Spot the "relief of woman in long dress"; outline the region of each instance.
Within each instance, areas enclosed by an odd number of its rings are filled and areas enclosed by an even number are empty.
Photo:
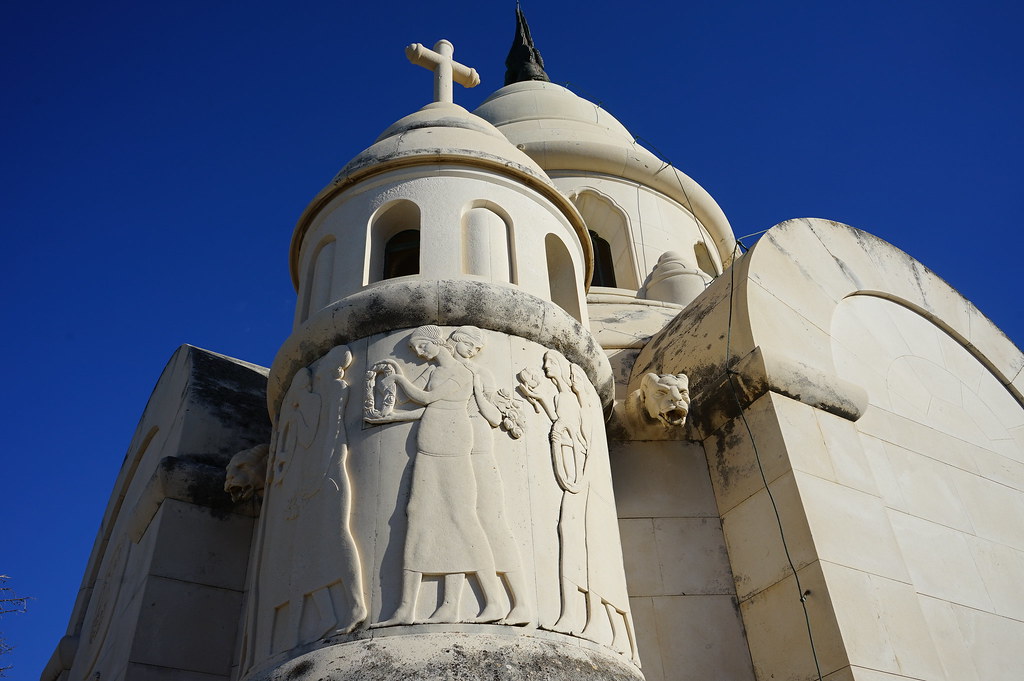
[[[454,346],[454,356],[474,373],[474,399],[469,402],[469,415],[473,431],[472,466],[477,485],[477,501],[476,510],[489,540],[497,573],[504,577],[512,602],[512,609],[502,622],[513,625],[525,625],[534,623],[534,610],[516,539],[506,519],[504,485],[495,455],[492,429],[500,426],[507,417],[491,400],[496,391],[493,378],[487,368],[471,360],[484,348],[483,333],[475,326],[462,326],[449,336]]]
[[[488,538],[477,514],[477,484],[471,459],[474,429],[469,416],[469,402],[474,399],[474,373],[453,356],[450,343],[438,326],[428,325],[415,329],[408,343],[417,356],[436,365],[423,386],[416,385],[398,370],[380,379],[385,393],[397,385],[414,402],[424,407],[417,412],[419,425],[407,513],[408,520],[404,551],[401,601],[393,617],[372,625],[377,627],[416,623],[417,600],[424,574],[445,575],[444,602],[435,616],[422,621],[451,621],[457,617],[458,596],[467,574],[475,575],[480,585],[484,602],[483,610],[471,622],[497,621],[506,614],[504,590],[497,576]],[[370,424],[409,420],[408,414],[393,413],[379,418],[366,418]]]

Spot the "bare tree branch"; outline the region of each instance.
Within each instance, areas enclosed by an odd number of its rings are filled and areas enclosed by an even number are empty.
[[[0,575],[0,616],[12,613],[24,613],[27,609],[27,603],[32,597],[24,597],[15,595],[13,589],[5,585],[9,577],[6,575]],[[4,638],[2,633],[0,633],[0,655],[4,655],[14,649],[14,646],[8,644]],[[6,677],[6,672],[12,669],[14,665],[4,665],[0,667],[0,678]]]

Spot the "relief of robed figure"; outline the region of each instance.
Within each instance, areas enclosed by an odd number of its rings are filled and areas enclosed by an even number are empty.
[[[482,593],[483,609],[468,621],[522,624],[532,621],[532,608],[514,539],[505,519],[502,483],[493,456],[491,428],[501,424],[506,416],[487,399],[483,376],[471,359],[483,346],[477,328],[465,327],[459,341],[446,337],[438,326],[421,326],[412,333],[408,344],[415,354],[431,366],[414,381],[405,376],[398,364],[387,359],[369,370],[365,420],[372,424],[419,420],[407,508],[407,526],[403,555],[403,577],[400,603],[392,617],[370,626],[461,621],[460,598],[467,576],[475,577]],[[436,611],[425,619],[417,620],[417,602],[424,575],[443,576],[443,601]],[[394,409],[396,387],[418,408]],[[506,578],[512,603],[511,613],[498,572]],[[373,396],[378,388],[384,396],[384,408],[376,408]]]

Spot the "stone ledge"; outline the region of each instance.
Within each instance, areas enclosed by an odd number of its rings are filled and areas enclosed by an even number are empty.
[[[759,346],[737,361],[716,381],[693,397],[689,418],[688,430],[702,440],[713,433],[727,421],[739,415],[738,403],[744,410],[766,392],[773,392],[855,422],[862,416],[868,405],[868,396],[865,389],[851,382],[777,353],[766,355]]]
[[[174,499],[206,508],[212,513],[225,515],[232,513],[254,517],[259,514],[259,505],[250,501],[243,501],[235,504],[223,489],[226,472],[223,466],[177,457],[165,457],[160,462],[132,511],[127,529],[130,540],[136,544],[140,541],[165,499]]]
[[[437,680],[491,678],[519,681],[542,679],[549,681],[576,681],[582,679],[598,681],[644,681],[641,672],[631,661],[580,639],[544,631],[491,625],[453,625],[446,630],[444,625],[431,625],[432,632],[411,633],[428,625],[362,631],[358,638],[320,647],[287,661],[272,669],[265,669],[245,677],[245,681],[390,681],[396,679]]]
[[[324,355],[333,347],[375,334],[413,328],[427,324],[442,326],[474,325],[481,328],[524,338],[560,352],[570,361],[581,366],[594,385],[606,409],[610,408],[614,395],[614,385],[610,363],[595,337],[578,321],[552,303],[508,285],[498,285],[476,280],[441,280],[406,279],[379,283],[333,303],[315,313],[286,339],[274,360],[268,380],[267,399],[271,414],[277,414],[285,392],[295,373]]]

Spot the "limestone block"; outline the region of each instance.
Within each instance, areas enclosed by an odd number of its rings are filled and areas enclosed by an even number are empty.
[[[659,635],[653,597],[630,597],[630,606],[633,617],[638,649],[645,681],[664,681],[672,677],[666,677],[663,670],[661,650],[662,646]]]
[[[992,603],[973,560],[965,536],[956,530],[905,514],[893,511],[889,514],[914,585],[921,593],[968,606],[991,611]]]
[[[985,478],[1012,488],[1018,491],[1024,491],[1024,464],[1019,459],[1024,458],[1024,449],[1014,440],[995,440],[990,442],[990,446],[998,450],[999,453],[980,448],[974,449],[974,457],[980,475]]]
[[[889,464],[891,479],[899,488],[899,498],[897,503],[889,503],[890,507],[908,514],[965,532],[973,533],[974,529],[958,493],[955,481],[962,473],[951,469],[948,465],[890,443],[884,443],[883,448]]]
[[[992,600],[993,613],[1024,622],[1024,589],[1021,589],[1021,575],[1024,575],[1024,551],[986,540],[968,535],[964,537],[969,547],[971,556],[983,583],[986,592]]]
[[[928,625],[919,605],[916,590],[912,585],[822,561],[822,567],[849,660],[854,665],[920,679],[941,678],[942,669],[928,630]]]
[[[797,470],[830,480],[836,479],[836,474],[813,408],[775,393],[765,393],[745,411],[746,421],[735,417],[704,442],[708,452],[709,467],[718,507],[723,514],[763,487],[758,460],[768,481],[773,481],[788,470]]]
[[[1024,426],[1019,426],[1009,430],[1010,433],[1014,441],[1018,448],[1018,451],[1024,451]],[[1018,461],[1022,458],[1014,456],[1013,458]]]
[[[977,669],[957,619],[956,611],[961,607],[940,599],[933,598],[922,594],[919,598],[920,607],[928,625],[928,630],[934,643],[935,648],[945,674],[945,678],[969,681],[981,681]]]
[[[629,597],[659,595],[663,594],[663,584],[654,527],[654,520],[650,518],[641,518],[619,519],[620,536],[622,540],[623,558]]]
[[[784,233],[786,222],[781,230],[770,230],[760,240],[765,244],[752,252],[757,261],[749,280],[770,291],[779,291],[789,305],[814,325],[827,330],[833,309],[849,290],[850,282],[840,265],[817,238],[791,239]]]
[[[661,576],[660,591],[651,595],[677,595],[734,594],[734,586],[730,577],[730,565],[719,519],[711,518],[656,518],[654,522],[654,536]]]
[[[741,600],[740,606],[755,674],[758,679],[811,679],[817,677],[804,611],[794,579],[791,575],[747,600]],[[849,665],[841,633],[820,565],[813,563],[799,570],[801,588],[811,593],[805,599],[813,637],[813,646],[822,675],[827,675]]]
[[[821,559],[904,582],[909,580],[884,504],[879,498],[839,484],[796,472],[796,479],[817,554]],[[850,541],[850,537],[858,537],[856,542]]]
[[[966,646],[974,661],[978,677],[986,680],[1009,681],[1019,678],[1019,672],[1024,666],[1024,649],[1020,645],[1020,641],[1024,639],[1024,622],[1007,618],[965,607],[953,606],[959,630]]]
[[[765,479],[771,482],[791,469],[787,445],[775,412],[773,396],[767,393],[745,410],[746,422],[738,417],[728,421],[708,438],[704,442],[708,458],[708,465],[718,508],[723,517],[739,504],[764,487],[758,464],[763,468]],[[747,425],[754,434],[756,450],[751,441]],[[815,450],[820,446],[820,435],[815,445]],[[813,433],[804,437],[814,437]]]
[[[869,350],[872,346],[860,337],[858,327],[857,332],[846,331],[844,327],[850,316],[844,313],[851,307],[844,305],[839,307],[833,321],[833,357],[838,375],[852,379],[856,377],[858,384],[868,393],[870,404],[891,411],[893,409],[886,372]],[[919,405],[924,401],[925,397],[912,395],[911,402]]]
[[[140,614],[137,632],[132,647],[131,660],[138,663],[224,676],[229,675],[232,664],[237,622],[241,613],[242,593],[235,591],[158,577],[148,580]]]
[[[619,518],[686,517],[717,517],[718,513],[705,459],[703,448],[697,443],[652,441],[648,442],[623,442],[611,441],[610,446],[611,468]]]
[[[1024,409],[1014,396],[991,374],[985,373],[979,383],[977,393],[977,398],[985,407],[996,418],[1003,429],[1011,429],[1024,425]],[[990,432],[997,435],[1002,435],[999,427],[993,427]]]
[[[956,486],[977,536],[1013,547],[1024,548],[1024,495],[1013,489],[980,477],[960,474],[956,479]]]
[[[719,520],[707,518],[643,518],[639,519],[619,519],[628,589],[631,597],[675,595],[735,594],[729,563]]]
[[[777,519],[767,492],[763,489],[725,514],[721,519],[736,586],[737,597],[742,601],[782,580],[791,570],[785,556]],[[811,535],[793,473],[786,473],[770,484],[790,555],[798,570],[817,560],[816,547]]]
[[[702,596],[666,596],[653,598],[654,608],[660,644],[663,678],[672,680],[721,678],[739,681],[753,681],[754,675],[741,622],[734,597],[726,595],[706,595]]]
[[[951,336],[946,335],[940,347],[943,359],[943,365],[949,372],[958,377],[961,383],[970,391],[976,393],[984,376],[994,378],[988,368],[982,363],[978,361],[978,357],[973,354]]]
[[[967,313],[970,331],[968,339],[972,345],[976,347],[991,364],[998,368],[999,372],[1004,378],[1001,382],[1008,382],[1016,377],[1024,368],[1024,355],[1019,348],[969,301],[965,301],[967,306]]]
[[[959,442],[951,448],[949,436],[917,421],[885,410],[871,408],[858,423],[858,428],[861,432],[881,440],[930,457],[964,471],[977,473],[977,465],[970,453],[974,446],[969,443]]]
[[[823,439],[823,447],[833,472],[831,477],[820,475],[801,466],[797,469],[831,480],[848,487],[877,496],[880,492],[858,434],[856,425],[848,420],[820,410],[812,410]],[[802,458],[822,458],[811,455]]]
[[[903,497],[901,489],[897,481],[895,470],[887,453],[888,443],[875,437],[860,433],[859,437],[864,455],[870,467],[881,497],[888,508],[906,511],[907,504]]]
[[[208,509],[169,498],[163,502],[157,518],[159,539],[155,546],[149,574],[210,586],[243,591],[253,523],[252,518],[233,514],[212,515]]]

